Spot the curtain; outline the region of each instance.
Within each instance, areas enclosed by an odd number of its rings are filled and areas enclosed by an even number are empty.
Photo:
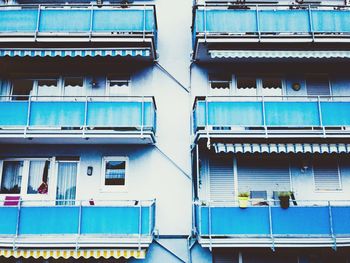
[[[57,198],[56,205],[74,205],[75,203],[74,198],[75,200],[76,194],[76,187],[77,167],[77,163],[73,162],[59,162],[58,164],[57,187],[56,200]]]
[[[41,186],[45,183],[47,187],[48,181],[48,180],[49,161],[30,161],[29,175],[27,193],[30,194],[36,194],[40,193],[43,194],[47,194],[47,191],[41,191],[43,192],[38,191]]]
[[[7,193],[18,194],[20,193],[22,176],[23,166],[23,161],[4,161],[3,164],[3,170],[1,184],[1,193],[5,194]]]

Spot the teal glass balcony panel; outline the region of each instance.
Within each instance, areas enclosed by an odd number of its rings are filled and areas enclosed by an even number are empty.
[[[42,207],[38,206],[34,207],[30,206],[22,207],[0,207],[0,218],[1,222],[0,229],[0,236],[11,235],[15,235],[18,228],[18,235],[43,235],[80,234],[84,235],[95,234],[118,235],[136,235],[140,234],[149,236],[152,235],[154,227],[154,211],[155,203],[149,205],[135,206],[112,206],[108,207],[100,206],[66,206],[48,206]]]
[[[350,33],[350,10],[335,10],[330,7],[326,10],[312,8],[310,9],[282,9],[276,9],[276,7],[251,6],[247,9],[222,9],[210,7],[199,7],[196,11],[195,15],[194,28],[194,33],[220,34],[235,33],[240,34],[249,33],[247,34],[274,33],[288,33],[292,35],[299,33],[305,34],[320,33],[329,33],[333,34],[340,33]],[[273,36],[278,38],[278,35]]]
[[[28,104],[28,102],[12,101],[0,101],[0,126],[25,126],[27,122]]]
[[[259,101],[253,102],[249,101],[245,102],[239,101],[211,101],[197,101],[194,111],[194,127],[195,131],[199,128],[204,128],[207,126],[226,127],[230,126],[245,127],[284,127],[288,128],[292,127],[296,128],[309,127],[319,127],[350,126],[350,102],[332,101],[323,101],[319,102],[315,101]]]
[[[30,10],[19,9],[15,10],[4,7],[0,8],[0,33],[4,34],[9,33],[29,33],[41,35],[39,33],[65,33],[69,34],[80,33],[101,33],[124,32],[138,33],[143,32],[156,33],[156,22],[154,9],[149,7],[144,7],[120,9],[113,7],[99,8],[88,6],[61,8],[55,8],[43,6],[39,9],[32,6]]]
[[[259,207],[250,207],[243,209],[236,207],[224,206],[226,207],[214,206],[210,207],[206,206],[196,206],[196,222],[199,235],[204,236],[210,235],[213,236],[246,236],[262,236],[289,237],[293,236],[304,237],[317,237],[324,236],[331,237],[332,233],[336,236],[350,235],[350,228],[347,220],[350,218],[350,207],[342,206],[321,206],[307,207],[303,206],[297,207],[291,207],[287,209],[283,209],[279,207],[270,207],[265,206]],[[209,218],[209,212],[211,213]]]
[[[155,131],[156,127],[156,112],[155,105],[152,99],[146,98],[144,100],[130,97],[126,99],[128,101],[91,101],[89,97],[87,102],[85,98],[80,101],[56,101],[39,101],[34,100],[26,101],[0,101],[0,127],[14,128],[22,127],[35,128],[84,127],[124,128],[126,127],[139,128],[143,127]]]

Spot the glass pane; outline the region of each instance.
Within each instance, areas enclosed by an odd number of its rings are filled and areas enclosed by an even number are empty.
[[[28,100],[28,96],[31,94],[33,86],[33,81],[31,80],[13,80],[12,85],[12,100]]]
[[[264,78],[262,81],[263,86],[262,91],[262,95],[265,96],[278,96],[280,100],[282,95],[282,83],[281,79],[277,78]],[[267,98],[270,99],[272,98]]]
[[[256,79],[252,77],[237,77],[237,90],[236,95],[239,96],[257,96],[257,92]]]
[[[108,161],[106,162],[105,181],[105,185],[125,185],[125,172],[126,162],[124,161]]]
[[[10,193],[13,194],[19,194],[21,190],[21,185],[23,169],[23,161],[4,161],[3,163],[3,167],[1,185],[1,193],[4,194]]]
[[[74,202],[76,195],[76,187],[77,167],[77,163],[73,162],[59,162],[58,164],[57,185],[56,200],[57,198],[56,205],[74,205],[75,201]]]
[[[83,78],[81,77],[68,77],[64,79],[64,86],[79,87],[83,87]]]
[[[49,161],[30,161],[29,175],[27,193],[30,194],[47,194],[48,192],[48,183],[49,165]]]

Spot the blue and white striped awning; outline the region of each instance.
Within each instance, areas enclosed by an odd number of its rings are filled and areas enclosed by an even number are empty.
[[[209,50],[208,52],[211,58],[226,58],[239,59],[260,58],[264,59],[268,58],[277,59],[296,58],[301,59],[305,58],[310,59],[310,58],[319,59],[335,58],[346,59],[344,58],[350,59],[350,51],[328,51],[312,50],[308,51],[296,50],[291,51],[285,50]]]
[[[314,143],[308,144],[309,143],[301,144],[256,144],[258,143],[250,144],[240,144],[218,143],[214,143],[213,146],[216,153],[350,153],[350,144],[318,144]]]
[[[100,49],[95,49],[0,49],[0,57],[6,57],[4,56],[15,57],[17,56],[22,57],[82,57],[94,57],[99,56],[104,57],[109,56],[113,57],[118,56],[124,57],[129,56],[134,57],[138,56],[143,57],[150,57],[151,53],[150,49]]]

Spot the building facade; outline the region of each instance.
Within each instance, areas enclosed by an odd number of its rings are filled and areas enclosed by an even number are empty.
[[[14,0],[2,2],[0,11],[0,262],[237,262],[241,263],[288,262],[298,263],[329,262],[349,263],[350,259],[350,104],[348,86],[350,82],[350,11],[347,1],[199,1],[181,0],[170,2],[165,0],[143,1],[75,1]]]

